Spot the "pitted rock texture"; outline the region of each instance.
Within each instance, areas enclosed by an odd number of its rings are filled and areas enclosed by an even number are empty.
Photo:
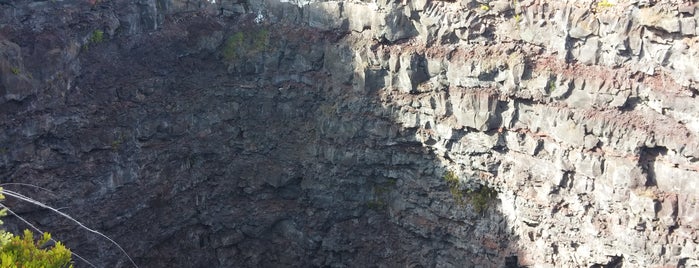
[[[611,267],[698,266],[697,208],[699,160],[697,89],[697,5],[684,1],[277,1],[138,1],[10,1],[0,5],[0,177],[6,188],[21,191],[59,208],[114,238],[143,267],[257,267],[261,266],[408,267]],[[51,230],[76,252],[99,266],[129,266],[116,247],[44,211],[8,199],[7,204],[42,229]],[[476,203],[479,186],[496,189],[499,195],[482,208]],[[458,176],[460,185],[444,180],[449,170]],[[29,183],[51,190],[53,194],[14,183]],[[8,220],[8,229],[26,228],[19,222]]]

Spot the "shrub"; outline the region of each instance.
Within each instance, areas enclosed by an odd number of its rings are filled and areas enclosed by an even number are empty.
[[[457,175],[452,171],[447,171],[443,177],[449,188],[451,194],[457,204],[463,206],[466,204],[466,200],[470,201],[471,204],[476,212],[481,214],[487,208],[491,201],[497,199],[497,191],[493,188],[484,185],[480,185],[475,189],[471,189],[461,190],[461,183]]]
[[[497,191],[494,189],[485,185],[481,185],[479,189],[473,190],[468,190],[468,195],[475,210],[478,214],[486,210],[491,201],[497,199]]]
[[[269,37],[270,35],[269,30],[265,29],[261,29],[261,30],[254,32],[252,36],[252,51],[255,52],[260,52],[268,48],[269,42]]]
[[[227,39],[222,50],[223,57],[227,60],[236,60],[242,57],[259,53],[268,49],[270,41],[270,31],[267,29],[256,30],[243,32],[236,32]]]
[[[462,205],[464,205],[464,195],[462,189],[461,191],[460,183],[459,179],[454,172],[450,170],[445,173],[443,177],[446,182],[452,196],[455,200],[457,204]]]
[[[56,268],[73,267],[71,259],[71,251],[59,242],[55,242],[55,245],[50,246],[50,242],[54,242],[51,238],[50,234],[44,232],[41,238],[35,241],[33,233],[26,229],[21,237],[0,229],[0,268],[18,267],[31,268]],[[8,210],[5,208],[0,211],[0,216],[5,216]],[[2,188],[0,188],[0,200],[4,200],[2,193]]]
[[[242,32],[237,32],[228,38],[226,42],[225,46],[223,50],[223,55],[225,59],[230,60],[237,58],[238,54],[238,50],[242,48],[244,39],[244,36]]]
[[[31,231],[25,230],[22,237],[3,231],[0,234],[0,267],[4,268],[8,267],[43,268],[54,268],[73,267],[71,260],[71,253],[61,242],[56,242],[54,246],[46,248],[41,248],[51,242],[51,237],[49,233],[44,233],[41,238],[35,241]]]
[[[85,44],[84,43],[82,47],[84,50],[88,50],[91,44],[96,44],[100,43],[104,41],[104,32],[101,30],[97,29],[95,30],[94,30]]]
[[[104,32],[101,30],[94,30],[90,38],[90,42],[93,43],[99,43],[103,42],[104,38]]]
[[[598,7],[605,8],[613,7],[615,5],[607,0],[603,0],[599,2],[598,3]]]

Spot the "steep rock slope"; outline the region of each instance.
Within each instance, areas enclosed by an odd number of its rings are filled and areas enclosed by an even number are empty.
[[[692,3],[661,1],[278,1],[64,1],[3,4],[0,24],[1,54],[0,174],[5,182],[31,183],[52,190],[55,195],[7,184],[61,208],[116,239],[143,266],[389,266],[611,266],[697,265],[696,195],[698,110],[695,106],[697,56],[695,7]],[[100,266],[129,265],[114,247],[41,210],[11,202],[20,214],[55,232],[78,252]],[[485,193],[495,188],[498,198]]]
[[[499,265],[513,255],[500,213],[481,214],[456,206],[442,177],[446,170],[414,136],[415,130],[402,128],[381,102],[379,94],[353,86],[354,51],[344,33],[311,28],[302,23],[305,10],[290,4],[277,3],[265,11],[281,13],[274,22],[245,4],[222,10],[208,3],[103,1],[95,4],[78,1],[16,3],[3,7],[2,103],[0,172],[6,188],[20,191],[54,206],[114,238],[142,267],[372,266]],[[10,200],[7,205],[42,229],[51,231],[79,254],[99,267],[130,266],[123,254],[107,241],[43,210]],[[20,222],[8,222],[8,227],[27,228]],[[52,192],[26,187],[25,183],[39,186]]]
[[[439,156],[449,168],[498,188],[508,228],[518,240],[520,265],[591,266],[596,264],[644,266],[663,265],[696,265],[696,180],[699,171],[696,109],[697,58],[695,4],[685,2],[645,2],[473,1],[442,2],[418,1],[409,4],[391,3],[379,7],[370,28],[375,44],[358,48],[367,85],[379,85],[384,104],[391,109],[404,128],[416,128],[416,136]],[[411,21],[399,29],[414,27],[415,31],[397,37],[375,20],[385,16],[392,22]],[[344,10],[371,9],[363,4],[335,3]],[[357,21],[348,15],[350,29]]]

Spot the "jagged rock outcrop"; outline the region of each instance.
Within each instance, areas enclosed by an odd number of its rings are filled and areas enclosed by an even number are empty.
[[[30,183],[52,190],[54,195],[10,184],[85,221],[120,242],[142,267],[325,266],[495,267],[538,266],[699,266],[696,215],[699,167],[699,110],[696,106],[698,57],[696,4],[681,1],[278,1],[51,1],[0,5],[0,175],[4,183]],[[41,210],[10,202],[19,214],[54,232],[78,253],[101,266],[129,265],[116,248]],[[486,194],[486,189],[496,189],[498,198]]]

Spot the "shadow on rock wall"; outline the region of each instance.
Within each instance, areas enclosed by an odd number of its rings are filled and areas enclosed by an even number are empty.
[[[200,8],[169,1],[147,1],[146,5],[107,2],[91,5],[77,0],[1,6],[3,18],[0,65],[3,98],[0,107],[0,176],[6,188],[22,192],[61,209],[119,242],[141,267],[266,267],[275,266],[392,267],[455,267],[516,265],[516,256],[496,200],[490,200],[481,212],[473,203],[472,185],[445,181],[444,174],[451,170],[467,181],[478,180],[477,174],[465,172],[431,145],[427,135],[399,120],[395,109],[411,109],[386,105],[386,74],[359,66],[357,47],[371,38],[348,31],[357,25],[332,25],[335,9],[312,8],[307,14],[297,6],[266,1],[266,14],[255,4],[222,4],[213,8],[203,3]],[[44,210],[8,200],[7,205],[43,230],[50,231],[80,255],[102,267],[129,266],[125,258],[113,245]],[[412,32],[389,32],[377,42],[393,41]],[[26,183],[49,189],[50,193],[10,183]],[[416,72],[402,83],[417,84],[420,75]],[[406,59],[399,64],[420,66],[419,59]],[[8,219],[8,230],[27,227]]]

